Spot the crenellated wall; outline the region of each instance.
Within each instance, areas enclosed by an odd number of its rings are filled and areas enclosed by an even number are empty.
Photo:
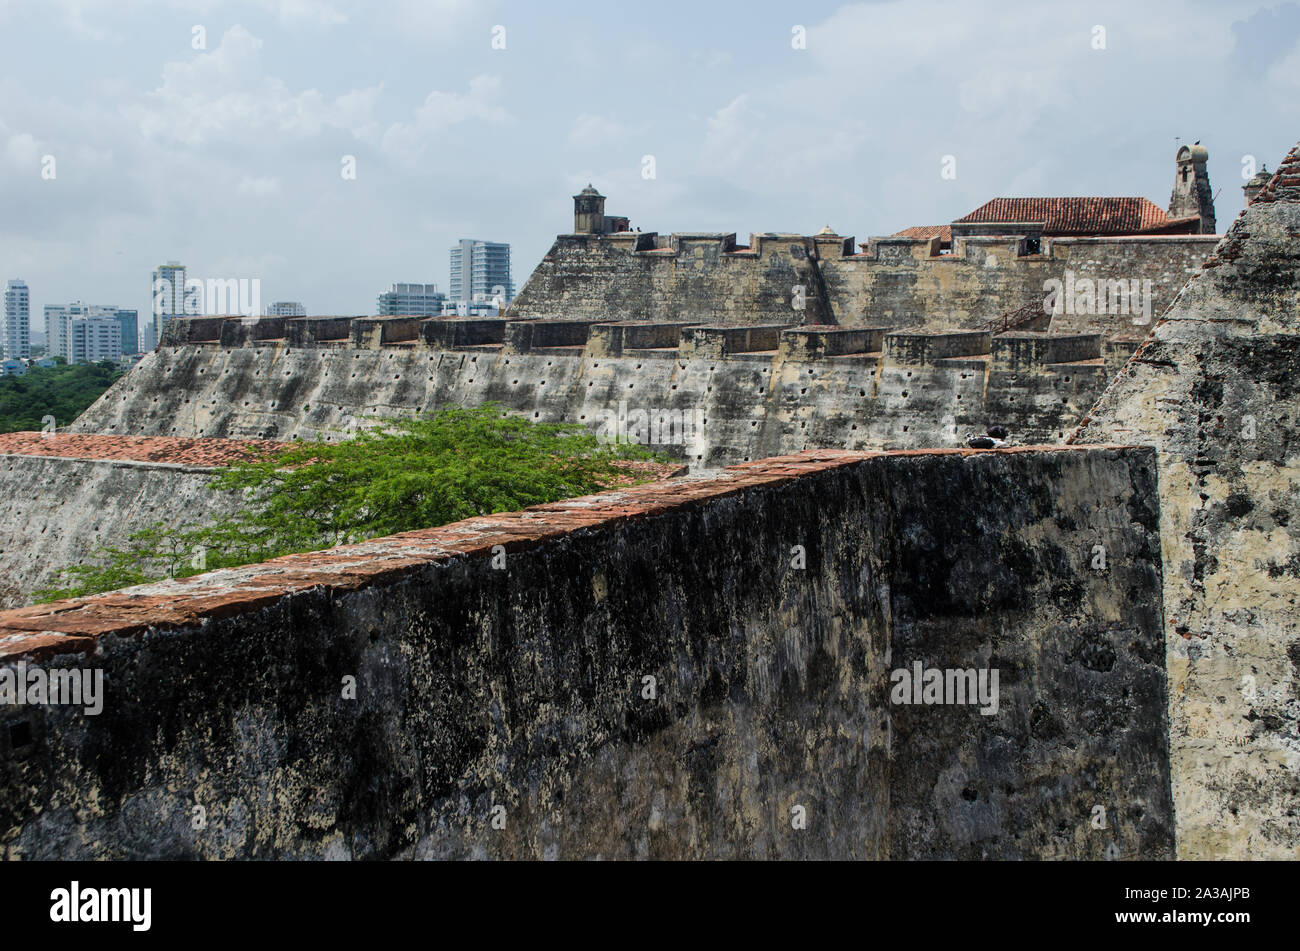
[[[1118,336],[1149,327],[1218,242],[1214,235],[1195,235],[1043,239],[1040,254],[1024,255],[1019,236],[959,238],[950,254],[940,255],[938,239],[873,238],[856,254],[853,237],[752,234],[749,246],[737,246],[735,234],[672,234],[637,233],[560,235],[513,302],[507,315],[516,319],[555,317],[664,322],[686,320],[713,324],[830,323],[938,330],[972,328],[1047,295],[1047,281],[1103,281],[1150,282],[1149,312],[1119,313],[1081,303],[1054,317],[1052,330]]]
[[[701,469],[809,448],[885,449],[963,445],[967,434],[1001,422],[1017,444],[1057,442],[1079,419],[1110,379],[1096,335],[1049,335],[1032,332],[901,332],[869,327],[703,326],[684,323],[378,318],[295,318],[261,325],[256,318],[230,318],[231,330],[210,318],[177,318],[168,323],[163,343],[76,421],[72,432],[289,439],[339,438],[371,416],[429,413],[443,406],[496,401],[537,421],[581,423],[599,430],[613,418],[628,439],[661,442],[647,427],[657,412],[684,422],[664,439],[663,450]]]

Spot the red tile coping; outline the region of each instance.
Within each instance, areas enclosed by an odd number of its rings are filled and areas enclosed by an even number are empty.
[[[461,556],[490,557],[493,546],[502,545],[508,553],[527,550],[576,530],[603,527],[628,520],[650,517],[760,487],[773,487],[806,475],[831,470],[879,457],[1105,451],[1129,447],[1109,446],[1035,446],[991,450],[933,449],[880,452],[813,450],[732,466],[712,478],[654,482],[531,507],[522,511],[485,516],[315,552],[285,556],[260,564],[214,571],[184,579],[164,581],[81,598],[0,611],[0,663],[92,652],[102,635],[139,636],[148,629],[178,629],[266,607],[291,594],[324,585],[343,592],[398,579],[420,567]]]
[[[260,439],[234,439],[218,437],[154,437],[119,435],[88,435],[61,433],[18,432],[0,435],[0,455],[7,454],[99,461],[116,460],[215,468],[254,458],[263,452],[296,447],[304,444]],[[614,464],[627,473],[615,479],[614,485],[625,486],[645,478],[661,480],[685,474],[686,467],[677,463],[660,463],[633,461],[620,461]]]
[[[94,460],[113,460],[160,463],[201,467],[219,467],[243,460],[255,458],[260,451],[288,448],[295,444],[261,439],[234,439],[218,437],[184,437],[105,435],[88,435],[68,433],[19,432],[0,435],[0,454],[8,454]]]

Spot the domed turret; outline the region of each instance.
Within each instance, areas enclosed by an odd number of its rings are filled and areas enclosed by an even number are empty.
[[[574,196],[574,234],[602,234],[605,230],[605,198],[590,184],[578,194]]]
[[[1245,201],[1245,205],[1250,205],[1254,198],[1273,176],[1268,171],[1265,164],[1243,187]]]

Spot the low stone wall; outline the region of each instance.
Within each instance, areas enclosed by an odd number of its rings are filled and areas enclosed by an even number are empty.
[[[71,706],[0,706],[0,842],[9,858],[622,858],[1169,858],[1173,845],[1167,754],[1155,472],[1150,451],[1104,448],[898,454],[807,454],[735,468],[716,478],[645,486],[71,602],[0,612],[0,671],[102,670],[102,711],[92,717]],[[899,670],[998,671],[997,704],[901,702]],[[1097,545],[1107,550],[1106,568],[1093,568]]]
[[[128,548],[130,534],[163,523],[172,528],[183,523],[206,524],[238,511],[239,497],[209,488],[220,467],[246,455],[247,444],[221,439],[188,439],[81,436],[69,434],[20,433],[0,435],[0,582],[0,608],[28,604],[38,589],[61,586],[60,569],[94,560],[95,550],[101,547]]]

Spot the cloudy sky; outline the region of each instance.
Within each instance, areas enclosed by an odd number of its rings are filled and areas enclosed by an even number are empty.
[[[393,281],[447,281],[449,245],[463,236],[510,242],[520,286],[557,233],[572,228],[572,195],[590,181],[608,196],[607,209],[647,231],[815,231],[825,225],[860,238],[959,217],[993,196],[1138,194],[1167,205],[1177,138],[1207,145],[1221,231],[1240,209],[1243,159],[1274,164],[1300,136],[1300,4],[1208,2],[800,2],[493,2],[489,0],[247,0],[243,2],[96,0],[0,0],[0,277],[29,281],[35,330],[43,305],[76,299],[148,309],[150,269],[169,258],[185,262],[192,277],[261,278],[263,300],[301,299],[311,313],[373,313],[376,294]],[[955,178],[941,176],[944,156],[955,157]],[[355,157],[355,178],[344,178],[345,155]]]

